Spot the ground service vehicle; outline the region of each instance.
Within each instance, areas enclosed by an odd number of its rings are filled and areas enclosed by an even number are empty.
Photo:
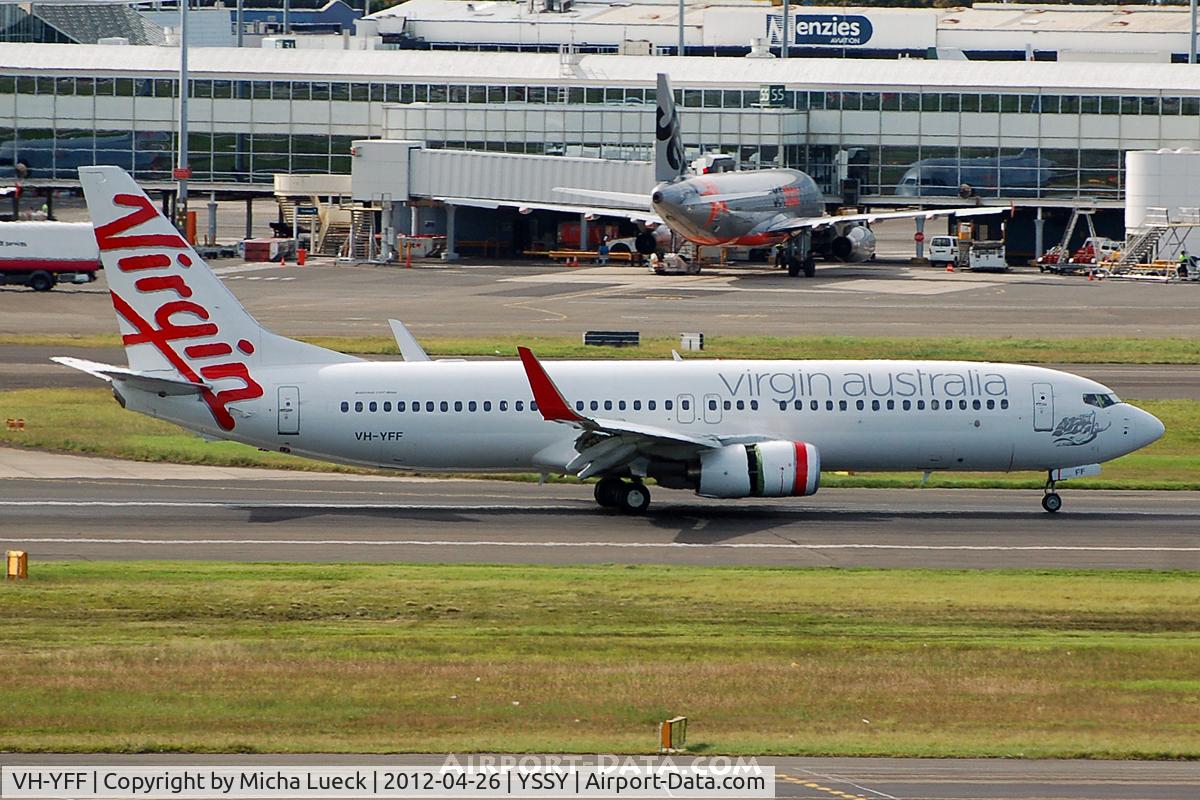
[[[25,285],[37,291],[47,291],[60,282],[87,283],[96,279],[96,272],[100,267],[99,254],[92,225],[88,223],[69,223],[38,221],[0,222],[0,284]]]

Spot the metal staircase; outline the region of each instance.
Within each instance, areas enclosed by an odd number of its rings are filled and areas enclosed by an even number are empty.
[[[1119,257],[1113,265],[1113,269],[1144,263],[1152,260],[1157,251],[1157,245],[1168,229],[1165,225],[1160,226],[1157,225],[1140,229],[1129,238]]]

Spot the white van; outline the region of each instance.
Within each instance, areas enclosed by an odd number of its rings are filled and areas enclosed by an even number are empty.
[[[952,235],[937,235],[929,239],[927,258],[933,266],[944,266],[953,263],[957,265],[959,254],[958,240]]]

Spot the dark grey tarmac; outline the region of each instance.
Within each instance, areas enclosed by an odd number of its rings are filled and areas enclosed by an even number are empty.
[[[594,505],[590,486],[525,484],[495,481],[307,478],[298,473],[295,478],[219,480],[53,479],[10,478],[0,482],[0,547],[28,549],[34,559],[187,559],[261,561],[533,563],[654,563],[658,564],[958,568],[1071,568],[1200,570],[1200,495],[1186,492],[1119,492],[1063,489],[1064,511],[1052,516],[1039,509],[1040,492],[1012,490],[823,490],[813,498],[735,502],[706,500],[685,492],[655,490],[650,514],[632,518]]]
[[[1200,795],[1200,762],[1095,761],[1077,760],[832,758],[760,757],[759,765],[776,768],[776,796],[804,800],[1043,800],[1193,800]],[[0,768],[23,766],[159,766],[182,765],[323,767],[343,765],[440,767],[447,756],[420,754],[358,755],[332,754],[268,755],[218,755],[2,754]],[[689,755],[674,756],[676,764],[690,763]],[[456,756],[458,764],[469,764],[471,755]]]

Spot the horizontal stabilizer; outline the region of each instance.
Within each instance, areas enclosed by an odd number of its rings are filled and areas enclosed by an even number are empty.
[[[84,372],[106,381],[117,381],[148,392],[165,395],[179,395],[198,394],[213,387],[206,383],[196,383],[172,377],[163,377],[145,372],[140,372],[121,367],[70,357],[52,357],[52,361]]]

